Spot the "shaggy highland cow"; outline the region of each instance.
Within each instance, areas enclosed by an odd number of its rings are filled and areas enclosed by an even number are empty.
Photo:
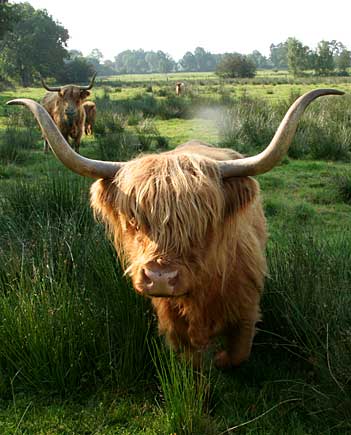
[[[175,90],[176,92],[176,96],[180,96],[183,93],[185,85],[183,82],[176,82],[176,86]]]
[[[75,150],[79,152],[80,143],[85,127],[85,111],[82,105],[84,100],[90,95],[89,91],[93,86],[96,75],[96,72],[92,78],[90,84],[86,86],[68,85],[56,87],[49,87],[42,78],[43,87],[49,91],[43,98],[42,104],[48,112],[64,137],[68,141],[70,136],[73,140],[73,145]],[[44,151],[48,153],[48,144],[46,139],[44,145]]]
[[[85,134],[88,135],[92,135],[96,118],[96,104],[91,101],[87,101],[83,103],[83,108],[85,112]]]
[[[128,162],[106,162],[91,160],[80,156],[71,149],[45,110],[38,104],[30,100],[14,100],[9,104],[24,104],[34,113],[50,145],[59,159],[72,170],[81,175],[99,179],[91,187],[91,204],[96,214],[102,218],[113,236],[116,248],[126,272],[131,276],[134,288],[141,295],[150,297],[158,318],[159,329],[174,349],[182,349],[195,363],[199,362],[201,353],[216,336],[226,338],[226,347],[215,356],[217,366],[224,368],[238,365],[249,358],[256,324],[260,317],[260,299],[266,272],[265,247],[267,236],[258,183],[250,177],[271,170],[286,154],[297,127],[298,121],[307,105],[317,97],[330,94],[341,95],[340,90],[320,89],[305,94],[291,106],[268,147],[258,155],[245,158],[232,150],[215,148],[196,141],[188,142],[172,151],[142,156]]]

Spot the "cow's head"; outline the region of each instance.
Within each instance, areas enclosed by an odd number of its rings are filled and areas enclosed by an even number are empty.
[[[230,152],[207,147],[205,153],[198,150],[205,145],[193,142],[172,152],[143,156],[129,162],[105,162],[88,159],[74,152],[63,137],[44,108],[32,100],[14,100],[9,104],[23,104],[30,108],[40,124],[49,143],[58,158],[68,167],[79,174],[99,179],[92,187],[92,205],[95,211],[102,216],[113,234],[117,250],[125,262],[126,270],[131,274],[134,287],[139,293],[150,296],[182,296],[192,291],[192,282],[201,285],[197,278],[210,279],[217,274],[216,266],[224,263],[222,255],[232,255],[224,249],[223,228],[228,224],[228,218],[253,202],[258,190],[257,183],[248,176],[267,172],[277,165],[287,152],[296,130],[298,122],[307,105],[317,97],[330,94],[341,95],[341,91],[330,89],[319,89],[303,95],[289,109],[268,147],[257,156],[241,158]],[[229,233],[235,235],[235,219],[229,222],[233,227]]]
[[[140,157],[125,164],[113,180],[98,180],[92,187],[92,198],[91,203],[95,212],[102,217],[113,234],[116,247],[137,292],[147,296],[182,296],[192,291],[195,281],[197,287],[201,287],[200,277],[208,283],[212,276],[222,272],[228,256],[234,254],[225,252],[224,232],[230,225],[234,237],[233,220],[227,219],[254,199],[258,189],[257,183],[249,177],[223,180],[216,160],[208,156],[194,153],[193,147],[206,154],[208,147],[200,143],[192,147],[191,144],[178,151]],[[238,155],[229,150],[221,150],[227,158],[231,155],[237,159]]]
[[[79,109],[83,102],[90,94],[89,90],[93,87],[96,75],[96,72],[92,78],[90,84],[86,86],[70,85],[55,87],[48,86],[43,79],[41,79],[43,87],[47,90],[51,92],[57,92],[58,96],[56,102],[56,106],[60,111],[64,117],[65,122],[69,125],[73,125],[78,113]]]

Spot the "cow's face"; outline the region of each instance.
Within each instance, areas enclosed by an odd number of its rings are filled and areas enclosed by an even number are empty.
[[[77,118],[79,111],[84,100],[86,98],[90,95],[90,91],[81,89],[77,86],[70,85],[62,87],[58,92],[59,98],[56,104],[61,107],[65,120],[68,125],[72,125]]]
[[[217,273],[225,261],[225,249],[223,249],[226,219],[254,197],[257,189],[256,183],[248,178],[240,180],[245,184],[241,201],[233,184],[240,186],[240,181],[222,183],[216,164],[212,161],[201,157],[167,154],[142,157],[128,163],[120,172],[113,182],[107,180],[95,182],[92,188],[92,205],[95,211],[103,217],[114,236],[116,248],[126,267],[126,271],[131,277],[135,290],[142,295],[171,297],[187,295],[201,285],[201,279],[206,283]],[[234,198],[237,202],[237,206],[230,204]]]

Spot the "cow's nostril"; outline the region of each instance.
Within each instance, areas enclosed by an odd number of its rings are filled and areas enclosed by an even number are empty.
[[[147,269],[143,269],[142,272],[142,278],[145,284],[148,285],[152,283],[152,279],[150,279],[150,278],[147,274]]]

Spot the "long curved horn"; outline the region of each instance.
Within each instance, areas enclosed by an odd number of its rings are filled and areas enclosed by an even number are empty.
[[[57,157],[64,165],[77,174],[97,179],[101,178],[108,179],[112,179],[118,171],[124,164],[124,162],[108,162],[86,158],[80,155],[73,150],[62,135],[45,108],[38,103],[30,99],[14,99],[6,103],[9,105],[23,105],[31,110],[38,122],[42,130],[44,136],[48,141],[53,151]]]
[[[254,156],[236,160],[222,161],[218,163],[222,178],[226,178],[238,176],[249,176],[261,174],[269,171],[280,162],[287,152],[291,143],[297,128],[298,122],[307,106],[315,99],[321,96],[328,95],[343,95],[344,92],[334,89],[317,89],[306,93],[296,100],[287,112],[276,132],[271,142],[264,151]]]
[[[58,92],[62,89],[61,88],[60,86],[54,87],[49,86],[47,85],[42,77],[40,77],[41,81],[42,84],[45,89],[52,92]]]
[[[93,75],[89,85],[85,86],[80,86],[78,87],[82,90],[88,90],[92,88],[94,84],[95,78],[97,74],[95,71],[94,75]]]

